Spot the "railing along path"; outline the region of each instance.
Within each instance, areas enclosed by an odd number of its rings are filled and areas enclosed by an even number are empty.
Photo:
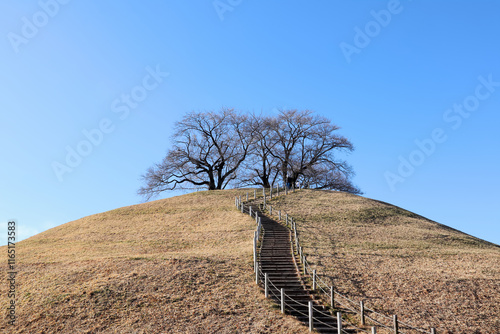
[[[300,320],[308,324],[310,332],[314,329],[322,333],[377,333],[378,328],[397,334],[422,333],[436,334],[434,327],[428,331],[412,326],[399,320],[396,314],[391,317],[375,311],[365,306],[363,301],[356,302],[335,290],[333,286],[329,286],[310,265],[301,243],[296,221],[287,213],[273,209],[269,202],[274,197],[287,194],[296,190],[276,187],[267,190],[262,188],[262,195],[255,188],[252,201],[248,192],[244,202],[240,196],[235,198],[235,206],[243,213],[248,213],[256,222],[257,226],[253,241],[253,252],[255,276],[256,283],[263,286],[266,298],[271,297],[280,305],[281,311],[295,316]],[[347,314],[356,314],[359,318],[359,324],[355,325],[351,319]],[[271,219],[276,215],[276,220]]]

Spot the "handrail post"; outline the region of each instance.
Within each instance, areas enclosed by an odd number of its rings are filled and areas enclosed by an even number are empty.
[[[281,221],[281,210],[279,210],[278,213],[279,216],[278,221]]]
[[[316,269],[314,269],[313,272],[313,280],[312,291],[315,291],[316,289]]]
[[[249,198],[249,194],[247,191],[246,196],[246,200],[248,203]]]
[[[258,275],[258,271],[259,267],[258,268],[258,263],[257,256],[254,261],[255,274],[256,273]],[[256,280],[257,285],[258,283],[258,277],[257,275]]]
[[[376,327],[374,326],[370,328],[372,329],[371,330],[372,334],[376,334]]]
[[[341,312],[337,312],[337,332],[338,334],[342,334],[342,321]]]
[[[310,300],[308,304],[309,314],[309,331],[312,332],[313,328],[313,302],[311,301]]]
[[[329,292],[331,292],[330,297],[330,303],[332,308],[334,308],[334,289],[332,285],[330,288],[331,291]]]
[[[265,291],[265,296],[267,299],[269,295],[268,292],[268,273],[263,274],[265,275],[264,277],[265,283],[264,281]]]
[[[431,334],[436,334],[436,332],[435,328],[431,328]]]
[[[364,302],[362,301],[360,301],[360,309],[361,325],[364,326],[365,326],[365,319],[364,306]]]
[[[394,328],[394,332],[395,334],[399,334],[399,328],[397,315],[393,315]]]
[[[257,237],[256,232],[253,240],[253,249],[254,265],[255,268],[253,269],[257,270],[257,268],[255,266],[257,259]]]
[[[244,213],[244,205],[245,204],[241,203],[241,213]]]
[[[285,296],[284,292],[284,288],[281,288],[281,313],[285,314],[285,304],[284,300]]]
[[[249,212],[250,218],[252,215],[252,208],[253,207],[249,206]]]

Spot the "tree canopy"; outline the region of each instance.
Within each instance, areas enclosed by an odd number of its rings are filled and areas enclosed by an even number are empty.
[[[333,189],[357,193],[361,191],[351,183],[350,179],[354,173],[351,168],[345,161],[336,159],[334,153],[341,151],[350,152],[354,149],[349,139],[337,134],[339,127],[326,118],[315,114],[311,111],[283,110],[276,116],[268,116],[244,114],[233,109],[224,108],[219,111],[193,112],[186,114],[181,121],[176,122],[171,147],[162,161],[151,166],[142,177],[145,184],[137,192],[148,200],[164,191],[197,187],[204,187],[210,190],[223,189],[229,185],[236,186],[260,185],[267,188],[276,184],[281,177],[282,182],[295,185],[298,181],[307,186],[322,189]]]

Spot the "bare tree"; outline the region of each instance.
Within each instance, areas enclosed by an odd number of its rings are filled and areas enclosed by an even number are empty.
[[[205,187],[210,190],[223,189],[236,178],[238,169],[247,156],[250,147],[255,137],[256,129],[252,120],[246,115],[242,115],[232,109],[223,109],[219,112],[192,112],[186,115],[181,121],[176,123],[173,138],[173,145],[162,162],[155,164],[141,177],[146,184],[137,192],[148,200],[162,192],[168,190],[189,188],[194,186],[199,187]]]
[[[349,180],[349,177],[352,173],[341,172],[337,170],[332,170],[327,167],[329,166],[322,165],[318,165],[306,170],[303,175],[303,181],[306,186],[311,188],[320,189],[332,189],[351,193],[356,194],[362,194],[362,191],[357,187]]]
[[[258,115],[251,115],[256,129],[254,141],[247,159],[244,163],[243,172],[239,177],[241,186],[252,185],[258,185],[265,188],[269,188],[274,185],[279,175],[280,171],[278,167],[279,161],[272,153],[277,143],[274,133],[270,128],[271,118]]]
[[[223,189],[231,184],[260,185],[267,188],[273,186],[280,174],[285,182],[295,184],[299,178],[316,188],[325,189],[334,189],[358,193],[359,189],[352,185],[349,179],[353,174],[349,164],[336,158],[333,153],[340,151],[350,152],[354,149],[349,140],[335,133],[339,128],[328,119],[314,114],[310,111],[284,110],[276,117],[266,117],[251,115],[243,115],[231,109],[223,109],[218,112],[191,112],[175,125],[172,147],[161,162],[149,168],[142,178],[146,184],[137,192],[148,200],[166,190],[205,187],[210,190]]]
[[[334,155],[335,151],[344,151],[349,152],[353,150],[353,146],[348,139],[335,133],[339,128],[328,119],[314,114],[310,111],[284,110],[275,118],[268,123],[276,141],[273,147],[267,146],[273,157],[279,160],[280,170],[284,182],[290,182],[294,184],[298,178],[314,167],[320,165],[330,170],[342,173],[347,177],[351,174],[351,169],[347,163],[336,159]]]

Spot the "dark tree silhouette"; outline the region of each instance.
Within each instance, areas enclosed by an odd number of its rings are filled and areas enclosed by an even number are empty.
[[[270,121],[269,126],[275,141],[274,146],[268,148],[272,155],[279,161],[281,174],[284,182],[290,181],[294,183],[309,170],[329,170],[345,174],[346,180],[352,173],[350,166],[345,161],[337,160],[333,154],[338,151],[352,152],[353,146],[347,138],[336,134],[339,127],[334,124],[327,118],[316,115],[311,111],[284,110],[275,118]],[[334,189],[324,184],[323,188]],[[321,169],[316,167],[321,165]]]
[[[203,186],[210,190],[223,189],[236,178],[236,172],[247,156],[250,147],[255,137],[256,129],[252,120],[248,115],[243,115],[231,109],[223,109],[219,112],[192,112],[186,115],[181,121],[176,123],[173,138],[173,145],[162,162],[156,164],[152,167],[141,177],[146,184],[137,192],[148,200],[167,190],[179,189]]]
[[[362,194],[362,191],[357,187],[353,185],[349,178],[352,174],[352,172],[347,173],[329,169],[327,166],[318,165],[308,169],[304,172],[303,181],[306,186],[310,188],[321,189],[330,189],[342,191],[351,193],[356,194]]]
[[[280,175],[284,183],[296,184],[298,180],[312,187],[320,189],[333,189],[360,194],[360,190],[351,183],[350,178],[354,173],[346,162],[335,157],[336,152],[352,152],[353,146],[348,139],[337,134],[338,127],[327,118],[316,115],[311,111],[283,110],[275,117],[266,117],[240,113],[230,109],[222,109],[218,112],[191,112],[184,116],[182,120],[176,123],[171,147],[162,161],[149,168],[142,178],[145,184],[138,192],[148,200],[167,190],[205,187],[209,190],[224,189],[230,184],[249,185],[259,185],[267,188],[273,186]]]
[[[274,149],[277,142],[273,132],[270,127],[271,118],[267,117],[253,115],[252,118],[257,131],[256,131],[254,140],[247,159],[244,164],[239,178],[241,186],[252,185],[258,185],[268,189],[275,184],[280,172],[279,165],[279,160],[272,155],[272,151]]]

